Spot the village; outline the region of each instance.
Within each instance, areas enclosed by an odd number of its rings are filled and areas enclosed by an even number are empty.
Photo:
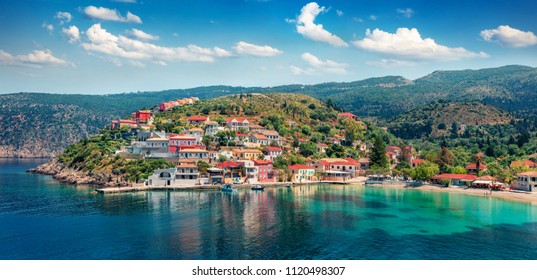
[[[371,163],[369,158],[334,158],[306,159],[305,163],[290,164],[284,172],[274,167],[275,162],[293,148],[289,139],[280,136],[278,132],[259,125],[255,119],[242,117],[230,117],[221,122],[211,120],[209,116],[200,115],[187,117],[188,128],[179,133],[156,131],[153,122],[154,112],[150,110],[139,110],[132,113],[130,119],[112,120],[111,129],[127,128],[134,138],[130,145],[121,147],[116,153],[128,157],[163,159],[173,164],[173,168],[154,170],[153,175],[142,182],[146,187],[175,187],[216,186],[224,184],[266,185],[275,184],[337,183],[342,184],[356,183],[375,184],[403,184],[409,186],[417,186],[422,184],[404,176],[379,175],[370,171]],[[514,190],[532,192],[537,190],[537,172],[531,171],[518,173],[516,182],[510,185],[492,176],[478,176],[479,172],[487,169],[486,164],[472,163],[465,167],[465,174],[442,173],[429,177],[429,183],[444,186],[481,188],[492,190]],[[403,161],[413,168],[427,162],[410,146],[386,146],[385,153],[391,168]],[[164,112],[177,107],[192,105],[200,100],[195,97],[161,103],[157,111]],[[324,153],[329,146],[345,140],[343,136],[338,135],[328,139],[326,143],[316,143],[317,152]],[[219,132],[226,132],[227,141],[234,143],[234,146],[221,146],[217,148],[203,139],[218,140]],[[537,167],[537,163],[529,160],[521,160],[511,164],[529,169]],[[349,112],[339,113],[338,118],[345,118],[359,122],[359,117]],[[364,155],[368,153],[369,147],[364,143],[356,143]],[[308,139],[299,138],[299,143],[307,143]]]

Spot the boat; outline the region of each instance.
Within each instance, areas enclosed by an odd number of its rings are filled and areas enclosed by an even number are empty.
[[[260,185],[253,185],[251,188],[251,190],[264,190],[265,187]]]
[[[226,192],[231,192],[235,190],[236,189],[232,186],[234,185],[228,184],[224,184],[221,189],[221,191]]]

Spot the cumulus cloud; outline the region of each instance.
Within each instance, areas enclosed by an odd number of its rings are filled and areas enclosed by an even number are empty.
[[[322,12],[326,12],[326,7],[321,7],[315,2],[311,2],[303,7],[301,10],[301,14],[298,16],[296,28],[297,28],[297,32],[307,38],[311,39],[315,41],[325,42],[337,47],[349,46],[348,44],[342,40],[342,39],[326,30],[324,28],[322,24],[317,24],[314,22],[316,17]]]
[[[185,47],[164,47],[139,40],[129,38],[122,35],[117,36],[109,32],[105,29],[101,27],[101,24],[94,24],[85,32],[88,41],[81,44],[84,50],[102,53],[114,57],[126,59],[130,61],[149,61],[161,65],[165,65],[169,62],[178,61],[213,62],[216,57],[223,57],[228,56],[229,52],[219,48],[204,48],[194,45],[189,45]]]
[[[366,32],[366,38],[351,42],[355,46],[365,50],[397,57],[403,57],[407,59],[439,60],[437,61],[448,60],[456,60],[464,58],[485,57],[489,57],[485,52],[475,53],[467,50],[461,47],[456,48],[452,48],[437,44],[433,39],[429,38],[422,39],[421,36],[416,28],[409,29],[407,28],[398,28],[395,34],[390,33],[377,29],[371,32],[368,28]]]
[[[515,48],[526,47],[537,44],[537,36],[533,32],[527,31],[522,31],[511,27],[507,25],[502,25],[495,29],[484,30],[480,32],[481,37],[486,41],[492,42],[496,42],[503,46]]]
[[[0,64],[7,65],[20,66],[24,66],[40,68],[44,66],[74,66],[74,64],[65,60],[55,57],[50,50],[44,49],[46,50],[35,50],[28,54],[22,55],[18,55],[14,56],[7,52],[0,50]]]
[[[69,43],[73,44],[79,41],[80,41],[80,34],[79,29],[75,26],[73,25],[68,28],[64,28],[63,27],[62,32],[66,38],[67,38]]]
[[[272,47],[267,45],[262,46],[251,44],[243,41],[239,41],[234,47],[235,51],[239,54],[245,55],[258,56],[267,57],[274,56],[284,53],[278,49]]]
[[[84,10],[84,14],[89,17],[95,19],[107,21],[128,22],[142,24],[141,18],[129,12],[127,13],[126,17],[121,16],[118,11],[114,9],[110,9],[103,7],[88,6]]]
[[[135,37],[142,40],[158,40],[159,38],[159,36],[152,35],[145,32],[141,30],[134,28],[127,32],[129,33]]]
[[[60,24],[69,23],[72,19],[73,18],[71,14],[68,12],[57,12],[54,17],[55,18],[60,20]]]
[[[308,52],[302,54],[301,58],[314,68],[323,72],[342,74],[346,73],[346,68],[350,67],[348,66],[350,65],[343,63],[338,63],[331,60],[326,60],[324,61],[320,59]]]
[[[399,8],[395,10],[397,11],[396,12],[402,15],[407,18],[411,18],[414,14],[415,13],[413,9],[409,8],[403,9]]]

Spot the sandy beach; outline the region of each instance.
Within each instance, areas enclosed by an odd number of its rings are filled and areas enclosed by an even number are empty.
[[[537,193],[533,193],[518,191],[493,191],[491,192],[487,189],[467,188],[467,189],[460,187],[443,187],[435,185],[425,184],[423,186],[415,187],[407,187],[402,184],[398,185],[376,185],[371,187],[388,188],[395,188],[404,189],[410,191],[442,192],[445,193],[453,193],[477,196],[481,196],[485,199],[499,199],[530,203],[533,205],[537,205]]]

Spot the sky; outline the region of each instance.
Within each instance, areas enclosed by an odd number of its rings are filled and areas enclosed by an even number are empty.
[[[33,92],[98,94],[161,90],[216,85],[247,86],[268,86],[353,81],[396,74],[413,80],[437,70],[479,69],[514,64],[537,67],[537,1],[507,0],[503,1],[357,0],[321,0],[317,1],[283,0],[211,0],[181,1],[131,0],[73,1],[67,0],[0,0],[0,93]]]

